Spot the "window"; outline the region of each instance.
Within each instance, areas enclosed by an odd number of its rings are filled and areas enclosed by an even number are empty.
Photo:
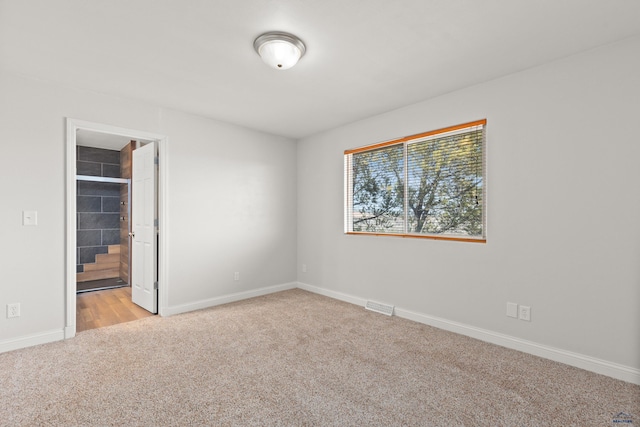
[[[354,234],[394,235],[398,236],[485,242],[485,137],[486,119],[364,147],[345,151],[345,233]]]

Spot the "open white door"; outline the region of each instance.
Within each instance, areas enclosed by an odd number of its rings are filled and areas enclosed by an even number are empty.
[[[157,313],[157,225],[156,192],[157,185],[156,150],[155,143],[149,143],[134,150],[132,157],[132,204],[131,208],[132,242],[131,276],[132,296],[132,302],[153,313]]]

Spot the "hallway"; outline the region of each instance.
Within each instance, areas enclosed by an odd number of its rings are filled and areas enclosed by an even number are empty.
[[[76,332],[113,325],[152,316],[153,314],[143,309],[135,304],[131,301],[131,287],[128,286],[119,288],[81,293],[77,295],[76,318]]]

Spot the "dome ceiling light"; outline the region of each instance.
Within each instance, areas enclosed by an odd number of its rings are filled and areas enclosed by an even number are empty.
[[[284,70],[293,67],[305,53],[306,48],[303,42],[298,38],[292,34],[281,32],[267,32],[256,38],[253,45],[255,50],[266,64],[273,68],[280,70]]]

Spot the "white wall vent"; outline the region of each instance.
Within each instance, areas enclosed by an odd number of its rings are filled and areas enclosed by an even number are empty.
[[[366,309],[390,316],[394,315],[393,314],[394,306],[386,304],[379,303],[371,301],[367,301],[365,307]]]

